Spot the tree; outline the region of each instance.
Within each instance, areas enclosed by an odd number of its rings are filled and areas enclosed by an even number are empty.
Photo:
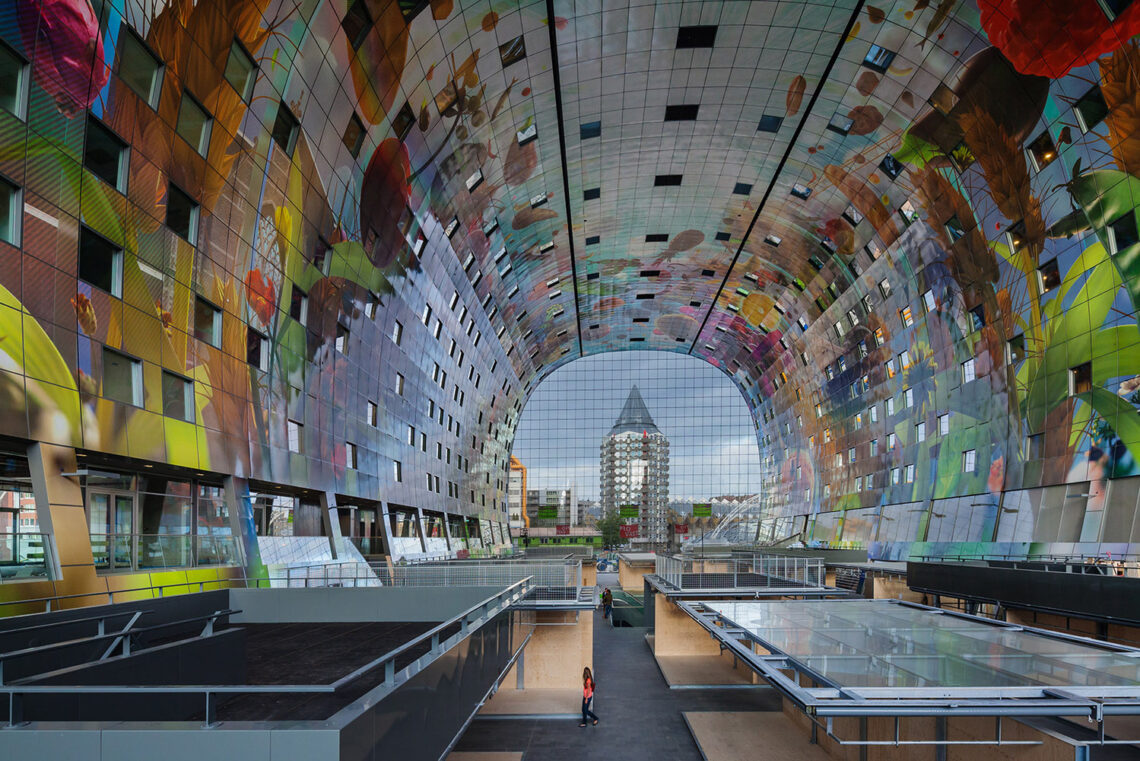
[[[617,546],[621,543],[620,528],[622,522],[617,510],[609,510],[602,518],[598,520],[596,526],[600,532],[603,546],[608,548]]]

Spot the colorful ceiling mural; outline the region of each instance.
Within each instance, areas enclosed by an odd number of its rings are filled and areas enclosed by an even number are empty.
[[[879,542],[889,509],[926,501],[926,518],[887,541],[903,546],[940,536],[931,500],[967,500],[992,512],[944,534],[959,541],[998,541],[1003,493],[1048,501],[1053,487],[1139,475],[1140,241],[1136,221],[1140,11],[1125,0],[1052,0],[620,3],[414,0],[17,0],[0,9],[0,165],[7,216],[0,218],[3,387],[10,410],[3,434],[264,479],[468,512],[502,511],[510,443],[524,399],[551,370],[582,355],[633,348],[690,352],[726,371],[750,403],[773,496],[767,510],[820,542]],[[1007,541],[1128,541],[1080,519],[1076,533],[1010,533]],[[167,373],[189,383],[194,402],[179,406]]]

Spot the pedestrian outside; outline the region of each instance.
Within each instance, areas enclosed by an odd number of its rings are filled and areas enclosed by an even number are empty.
[[[607,587],[604,591],[601,599],[603,607],[604,618],[610,619],[612,626],[613,600],[613,595],[610,589]]]

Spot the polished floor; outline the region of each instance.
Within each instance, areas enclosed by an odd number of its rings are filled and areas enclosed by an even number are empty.
[[[456,747],[458,751],[522,752],[526,761],[597,759],[632,761],[701,761],[701,755],[681,714],[687,711],[779,711],[779,697],[772,689],[669,689],[645,641],[645,628],[611,628],[597,611],[594,622],[594,662],[598,688],[593,709],[602,719],[597,727],[579,728],[577,719],[475,719]],[[617,586],[617,577],[601,574],[597,584]]]

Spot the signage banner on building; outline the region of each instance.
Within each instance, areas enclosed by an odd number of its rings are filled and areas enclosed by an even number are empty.
[[[570,535],[570,524],[561,524],[556,526],[556,535]]]
[[[537,513],[538,519],[557,519],[559,510],[557,504],[552,506],[539,506]]]
[[[688,523],[679,523],[675,525],[675,534],[689,534],[689,527]]]
[[[635,518],[639,516],[639,506],[636,504],[624,504],[620,506],[620,517],[626,518],[627,517],[631,517]]]
[[[710,503],[694,503],[692,514],[695,517],[710,517],[712,514]]]
[[[620,526],[620,535],[622,539],[635,538],[639,536],[638,532],[639,526],[636,524],[624,524]]]

